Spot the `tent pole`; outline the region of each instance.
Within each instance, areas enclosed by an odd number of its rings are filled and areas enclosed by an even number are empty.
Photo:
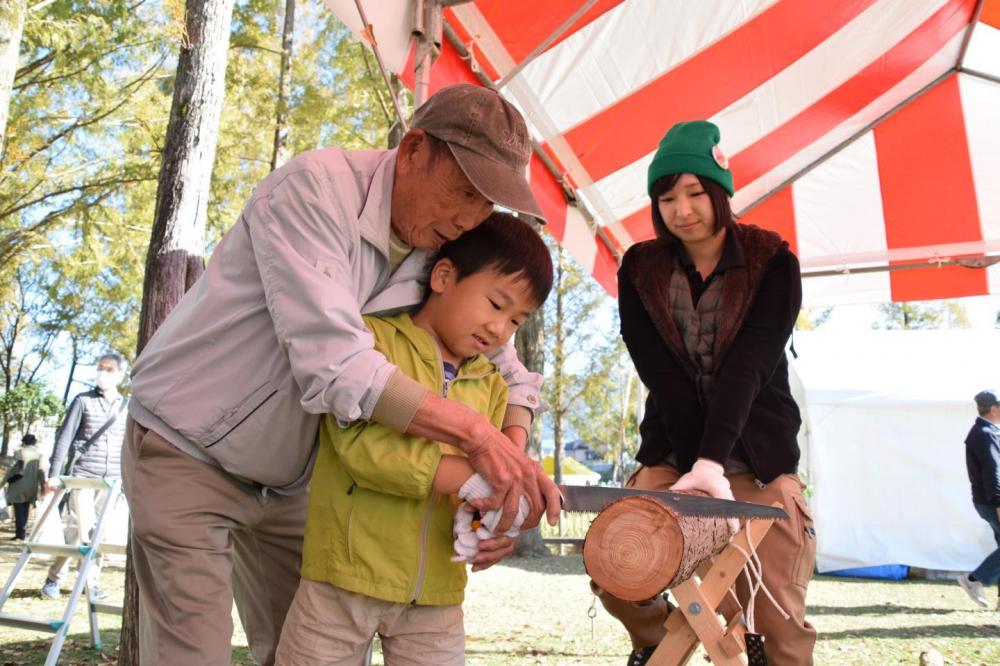
[[[588,11],[596,4],[597,0],[587,0],[561,25],[543,41],[539,44],[519,63],[502,77],[495,85],[498,90],[502,88],[540,54],[544,52],[554,41],[573,25]]]
[[[964,74],[973,77],[994,83],[1000,84],[1000,76],[993,75],[973,69],[963,67],[958,70],[960,74]]]
[[[408,123],[403,113],[396,93],[389,76],[375,38],[373,25],[368,21],[362,5],[362,0],[355,0],[355,4],[361,19],[363,27],[363,37],[368,43],[375,56],[378,65],[391,96],[398,120],[404,132],[408,130]]]
[[[760,205],[787,186],[793,183],[837,154],[843,149],[871,130],[920,97],[950,76],[956,73],[956,69],[950,69],[914,93],[836,146],[789,177],[765,194],[738,211],[736,215],[741,216]]]
[[[956,69],[961,69],[963,65],[969,44],[973,35],[974,30],[978,23],[984,6],[985,0],[977,0],[970,23],[963,38],[956,64]]]
[[[905,264],[872,266],[855,268],[829,269],[810,271],[804,270],[801,274],[802,278],[841,276],[846,276],[857,274],[900,271],[905,270],[936,268],[947,266],[957,266],[975,269],[982,269],[1000,262],[1000,256],[981,256],[950,259],[930,260]]]
[[[414,23],[413,34],[416,39],[415,67],[414,102],[415,108],[419,107],[429,96],[431,69],[440,54],[442,31],[442,11],[441,6],[437,0],[417,0]]]

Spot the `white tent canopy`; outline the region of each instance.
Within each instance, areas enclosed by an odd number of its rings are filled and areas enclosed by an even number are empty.
[[[1000,386],[1000,331],[949,330],[943,331],[874,331],[847,335],[821,329],[794,335],[799,358],[792,364],[805,390],[803,413],[810,501],[818,529],[817,566],[822,571],[897,563],[945,571],[969,571],[996,547],[991,532],[973,508],[965,466],[964,439],[976,416],[972,395],[984,388]]]

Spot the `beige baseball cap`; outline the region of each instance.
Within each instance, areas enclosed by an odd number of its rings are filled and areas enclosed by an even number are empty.
[[[525,122],[518,110],[494,90],[470,84],[464,83],[442,88],[416,110],[411,125],[446,143],[465,175],[484,196],[500,206],[533,216],[544,224],[545,218],[531,190],[527,176],[527,169],[532,151],[532,145]]]

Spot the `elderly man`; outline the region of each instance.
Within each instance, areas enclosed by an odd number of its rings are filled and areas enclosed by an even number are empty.
[[[496,491],[487,504],[508,509],[498,533],[512,521],[520,495],[528,496],[533,509],[527,525],[537,524],[543,509],[554,522],[559,504],[558,490],[522,451],[531,409],[538,406],[539,376],[524,369],[509,346],[493,358],[510,386],[510,405],[502,433],[470,409],[426,390],[377,353],[360,315],[408,308],[421,301],[426,259],[441,244],[480,224],[496,204],[541,218],[525,177],[531,146],[523,117],[495,92],[469,85],[443,88],[416,111],[411,129],[395,150],[348,152],[333,148],[304,153],[267,177],[255,190],[238,221],[217,246],[204,273],[154,335],[136,362],[124,465],[125,490],[132,511],[134,562],[141,595],[140,638],[142,664],[229,664],[234,596],[256,661],[271,665],[281,626],[298,581],[309,479],[320,413],[333,413],[343,425],[359,419],[379,421],[400,431],[457,445]],[[475,565],[482,569],[512,552],[511,540],[500,538],[484,543]]]

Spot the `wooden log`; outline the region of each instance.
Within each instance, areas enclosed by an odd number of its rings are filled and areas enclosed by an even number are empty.
[[[630,601],[644,601],[688,579],[702,562],[721,551],[731,539],[726,519],[680,516],[671,508],[651,497],[631,495],[608,506],[592,521],[584,542],[584,564],[587,572],[597,585],[618,598]]]

